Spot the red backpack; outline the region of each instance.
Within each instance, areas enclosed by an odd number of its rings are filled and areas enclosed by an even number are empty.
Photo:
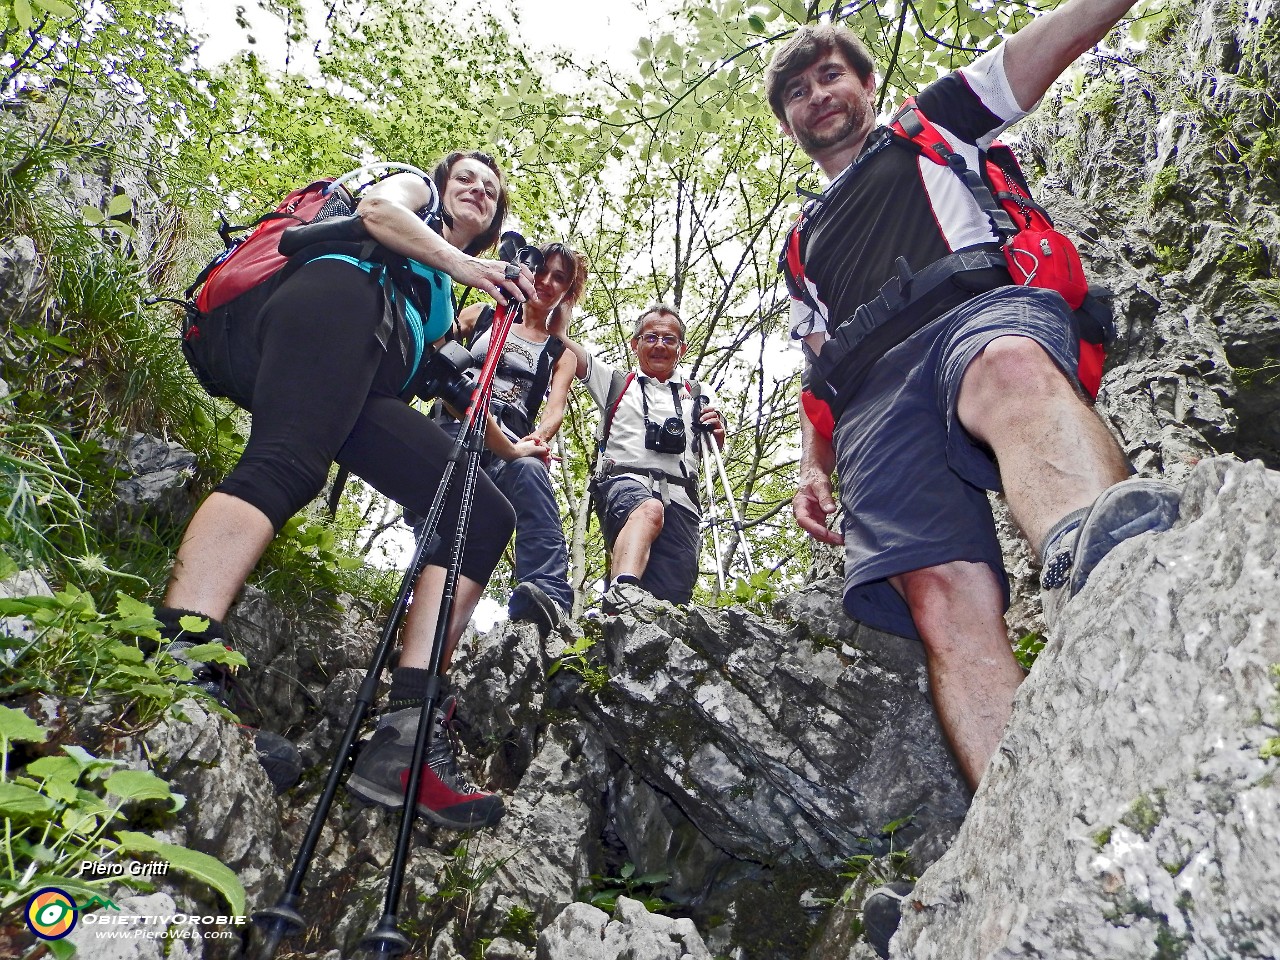
[[[916,107],[915,98],[907,98],[890,128],[928,159],[951,168],[966,182],[979,206],[987,213],[1000,240],[1010,274],[1016,284],[1056,290],[1063,296],[1071,310],[1080,311],[1089,295],[1089,286],[1078,251],[1072,241],[1056,229],[1047,211],[1034,201],[1014,152],[997,140],[983,152],[983,178],[969,168],[962,157],[952,151],[947,141]],[[1097,399],[1105,356],[1105,347],[1110,331],[1082,324],[1077,375],[1088,396]]]
[[[281,252],[280,245],[286,229],[297,224],[309,224],[332,217],[354,214],[356,201],[344,184],[368,174],[382,174],[397,170],[418,174],[435,191],[434,183],[426,173],[411,165],[398,163],[376,163],[366,165],[336,178],[323,178],[290,192],[275,209],[247,225],[231,226],[224,218],[218,231],[227,248],[203,269],[185,293],[189,301],[195,293],[194,308],[200,313],[207,313],[228,303],[272,277],[288,263],[292,252]],[[250,231],[238,239],[235,234]]]
[[[1105,358],[1104,345],[1113,337],[1110,308],[1103,291],[1091,293],[1078,252],[1070,239],[1055,229],[1049,214],[1034,201],[1014,153],[1005,145],[995,141],[982,153],[982,172],[973,171],[942,135],[916,107],[915,98],[908,98],[895,116],[886,137],[870,149],[877,150],[892,143],[910,148],[933,162],[947,166],[963,180],[999,238],[1002,258],[1014,283],[1057,290],[1077,316],[1081,330],[1077,376],[1091,399],[1096,399]],[[803,275],[803,212],[792,229],[780,261],[791,295],[817,308]],[[836,421],[830,405],[807,386],[802,392],[802,407],[819,434],[830,439]]]

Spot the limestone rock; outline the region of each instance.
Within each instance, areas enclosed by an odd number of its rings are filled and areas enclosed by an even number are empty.
[[[196,455],[173,442],[136,432],[123,439],[106,444],[116,467],[123,475],[115,484],[116,501],[103,521],[123,537],[155,539],[152,528],[181,528],[189,518],[194,507],[189,487],[196,470]]]
[[[1184,492],[1180,520],[1172,531],[1129,540],[1105,560],[1066,611],[1059,629],[1020,692],[1009,729],[952,849],[922,877],[893,946],[893,956],[912,960],[1040,957],[1133,960],[1176,955],[1189,960],[1280,956],[1280,877],[1273,854],[1280,848],[1280,713],[1277,706],[1280,689],[1280,474],[1220,457],[1197,465]]]
[[[280,828],[281,812],[272,788],[254,750],[252,733],[193,699],[179,704],[184,718],[167,717],[141,735],[137,747],[145,751],[155,772],[172,784],[176,792],[186,795],[186,804],[178,815],[178,825],[155,835],[209,854],[235,870],[252,898],[281,882],[291,863],[290,849]]]
[[[968,799],[939,732],[926,692],[920,644],[854,626],[843,616],[834,581],[790,599],[781,609],[797,617],[815,617],[802,625],[753,617],[737,607],[722,612],[693,607],[639,622],[627,616],[606,620],[602,642],[611,680],[598,697],[582,692],[576,704],[636,774],[673,802],[716,847],[738,858],[768,864],[796,860],[834,865],[892,820],[909,817],[912,839],[953,831]]]
[[[76,947],[77,955],[95,960],[201,960],[205,955],[201,938],[189,935],[191,925],[161,922],[161,918],[170,918],[182,912],[171,896],[161,891],[147,895],[125,896],[114,901],[120,912],[104,908],[84,916],[65,939]]]
[[[685,919],[674,919],[650,913],[637,901],[621,897],[613,918],[593,906],[577,903],[569,905],[539,937],[536,960],[682,960],[711,960],[711,955],[691,922]]]
[[[43,280],[38,252],[34,241],[31,237],[18,235],[0,240],[0,333],[7,332],[11,323],[29,323],[36,318]]]

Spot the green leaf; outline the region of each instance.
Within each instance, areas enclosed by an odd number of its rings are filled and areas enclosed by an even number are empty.
[[[84,205],[82,208],[82,218],[85,223],[96,226],[102,224],[105,218],[102,212],[92,205]],[[18,0],[19,4],[25,0]]]
[[[20,570],[17,563],[10,558],[6,553],[0,550],[0,580],[6,579],[12,576]]]
[[[170,799],[172,791],[167,783],[149,771],[131,770],[121,770],[107,778],[104,785],[107,791],[128,800]]]
[[[31,718],[23,711],[0,705],[0,737],[10,741],[33,742],[43,742],[47,739],[49,731]]]
[[[28,764],[24,771],[29,775],[45,781],[63,781],[71,784],[79,777],[82,771],[80,765],[70,756],[62,755],[41,757]]]
[[[13,13],[20,27],[24,29],[28,29],[34,25],[34,20],[31,7],[29,0],[14,0],[14,6]]]
[[[765,23],[762,17],[757,14],[753,14],[748,17],[748,23],[752,29],[758,33],[763,33],[765,29]]]
[[[208,629],[210,622],[207,618],[195,615],[185,615],[179,618],[179,625],[182,630],[191,633],[201,633]]]
[[[232,650],[228,650],[223,644],[216,642],[211,642],[194,646],[183,652],[185,657],[200,662],[217,663],[244,667],[248,667],[248,662],[244,655]]]
[[[640,875],[633,878],[632,883],[636,886],[656,886],[665,883],[671,879],[671,874],[666,872],[654,872]]]
[[[120,831],[117,837],[123,849],[132,852],[143,852],[152,853],[169,863],[172,867],[209,885],[222,894],[236,916],[244,915],[246,904],[246,896],[243,886],[233,871],[211,856],[180,846],[159,841],[147,835],[130,831]]]
[[[9,817],[46,815],[55,809],[54,802],[36,790],[16,783],[0,782],[0,812]]]
[[[56,960],[73,960],[77,954],[77,949],[74,943],[65,939],[60,940],[45,941],[44,944]]]
[[[112,218],[118,218],[122,215],[132,211],[132,200],[127,194],[119,194],[112,197],[108,204],[106,212],[107,217]],[[41,0],[36,0],[36,2],[41,2]]]
[[[151,605],[120,592],[116,592],[115,620],[111,625],[114,630],[147,637],[151,639],[159,639],[158,622],[154,616],[154,611]]]
[[[29,596],[25,597],[0,599],[0,616],[26,616],[39,610],[51,608],[55,603],[52,597]]]
[[[31,0],[35,5],[56,16],[65,17],[74,17],[77,13],[76,9],[61,0]]]

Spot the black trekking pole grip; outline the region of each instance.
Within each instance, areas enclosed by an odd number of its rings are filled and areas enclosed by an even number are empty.
[[[467,450],[467,462],[455,536],[443,587],[428,670],[430,681],[419,718],[396,845],[388,874],[383,913],[372,930],[360,940],[360,950],[377,957],[396,957],[408,950],[409,942],[398,930],[398,912],[411,843],[417,798],[435,705],[439,693],[443,660],[474,498],[495,372],[511,327],[523,310],[520,303],[499,308],[490,335],[490,345],[455,448]]]

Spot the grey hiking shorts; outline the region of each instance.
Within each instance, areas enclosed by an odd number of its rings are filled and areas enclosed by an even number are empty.
[[[905,572],[956,561],[985,562],[999,577],[1007,610],[1009,587],[986,490],[1001,490],[998,468],[991,454],[962,428],[956,416],[956,404],[963,375],[972,359],[994,339],[1011,334],[1037,341],[1075,385],[1079,332],[1060,294],[1035,288],[1009,286],[982,294],[942,316],[884,355],[840,418],[834,437],[844,521],[846,568],[844,607],[849,617],[890,633],[919,639],[907,605],[887,579]]]
[[[651,546],[648,564],[640,580],[641,586],[658,598],[682,605],[690,603],[698,572],[699,518],[677,503],[668,503],[665,508],[662,530]],[[630,515],[642,503],[655,498],[647,482],[625,474],[620,474],[601,481],[598,490],[603,507],[601,518],[603,534],[610,550]]]

